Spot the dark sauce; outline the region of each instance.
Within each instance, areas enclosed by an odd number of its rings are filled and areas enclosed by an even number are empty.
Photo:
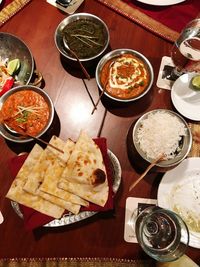
[[[91,20],[85,19],[81,19],[74,21],[65,26],[63,30],[63,35],[70,49],[74,51],[80,59],[90,58],[95,56],[102,51],[105,45],[107,40],[106,39],[107,34],[105,29],[103,25],[100,23]]]

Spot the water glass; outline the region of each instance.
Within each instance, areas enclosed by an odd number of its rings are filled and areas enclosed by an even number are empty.
[[[173,62],[175,66],[174,70],[178,76],[185,72],[187,72],[187,66],[193,62],[196,61],[196,62],[200,60],[200,18],[196,18],[188,23],[184,29],[182,31],[179,37],[175,42],[172,48],[171,53],[171,57]]]
[[[135,231],[138,242],[145,252],[150,256],[156,260],[162,262],[167,262],[176,260],[182,256],[185,252],[189,242],[189,232],[187,226],[180,216],[173,212],[172,211],[160,208],[157,206],[149,207],[143,210],[137,217],[135,223]]]

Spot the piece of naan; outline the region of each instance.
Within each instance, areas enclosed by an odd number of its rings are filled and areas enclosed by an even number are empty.
[[[87,201],[76,195],[65,190],[58,188],[58,183],[60,179],[62,173],[64,169],[64,167],[59,164],[60,163],[56,161],[53,165],[49,166],[49,167],[46,172],[44,179],[40,187],[39,188],[39,195],[44,196],[43,194],[48,193],[46,194],[51,194],[51,195],[56,197],[61,200],[64,200],[71,203],[80,205],[84,206],[88,206],[89,205],[88,201]],[[64,207],[68,210],[72,212],[71,208],[69,207]]]
[[[103,161],[103,157],[101,152],[99,148],[92,139],[88,136],[86,132],[82,131],[67,162],[67,165],[62,174],[58,186],[63,189],[75,194],[86,200],[101,206],[104,206],[108,198],[108,184],[105,166]]]
[[[108,188],[106,184],[102,184],[95,186],[88,185],[84,184],[76,183],[72,183],[63,179],[61,179],[58,185],[61,188],[72,193],[76,194],[90,202],[100,206],[103,207],[104,207],[107,201],[108,197]]]
[[[62,175],[62,178],[70,181],[71,182],[95,186],[103,183],[107,181],[105,166],[103,160],[102,154],[99,148],[92,139],[88,136],[86,132],[82,131],[68,160],[67,165]]]
[[[64,212],[64,208],[59,207],[59,206],[48,201],[38,195],[34,195],[25,191],[23,188],[27,180],[27,179],[33,168],[37,163],[43,151],[43,149],[37,144],[36,144],[31,151],[22,166],[12,184],[6,196],[6,197],[23,205],[34,209],[42,213],[55,218],[60,218]]]
[[[66,143],[57,137],[53,136],[51,140],[50,139],[50,144],[64,151],[64,154],[57,152],[65,157],[60,158],[54,151],[58,152],[56,150],[48,146],[41,154],[41,155],[28,177],[28,178],[23,188],[26,191],[35,195],[38,195],[51,202],[75,214],[79,213],[80,205],[85,203],[86,201],[82,200],[81,202],[81,198],[71,193],[65,191],[62,195],[63,198],[57,196],[53,193],[64,190],[57,188],[57,181],[60,174],[61,174],[64,167],[73,147],[74,143],[69,139]],[[41,190],[41,183],[42,185],[45,179],[47,184],[48,181],[48,188],[52,190],[47,191]],[[43,190],[45,186],[44,184]]]

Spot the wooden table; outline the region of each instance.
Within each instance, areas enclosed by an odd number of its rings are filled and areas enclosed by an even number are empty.
[[[1,27],[1,31],[12,33],[20,38],[28,45],[34,56],[36,67],[42,74],[45,82],[44,90],[48,92],[54,103],[57,117],[54,127],[50,133],[55,133],[63,139],[71,138],[76,140],[81,129],[86,129],[91,137],[102,136],[107,137],[108,147],[119,159],[122,169],[122,183],[116,197],[114,212],[100,213],[84,221],[70,225],[53,229],[45,228],[38,229],[33,232],[26,232],[23,225],[23,221],[16,215],[11,206],[9,200],[4,198],[11,182],[10,174],[7,163],[10,158],[23,151],[29,151],[33,144],[21,145],[10,143],[0,137],[0,149],[1,153],[0,166],[0,205],[5,221],[0,227],[0,257],[101,257],[135,259],[148,258],[139,245],[125,242],[124,237],[125,203],[127,196],[156,198],[158,185],[162,175],[154,173],[149,174],[134,190],[130,195],[128,191],[130,184],[139,177],[139,174],[130,163],[127,153],[127,133],[132,124],[144,113],[155,108],[172,108],[169,91],[156,88],[156,82],[161,59],[163,55],[168,55],[172,44],[147,31],[138,25],[123,17],[94,0],[86,0],[77,11],[93,13],[103,19],[109,27],[110,33],[110,43],[111,49],[122,48],[132,48],[142,53],[149,59],[153,66],[155,74],[155,79],[152,88],[148,94],[140,100],[126,105],[119,105],[103,98],[93,116],[91,113],[93,106],[82,79],[65,70],[54,42],[54,35],[56,27],[66,15],[44,1],[34,0]],[[99,93],[95,80],[93,77],[90,81],[84,80],[94,100],[98,99]],[[188,248],[187,253],[195,262],[200,263],[199,250],[194,248]]]

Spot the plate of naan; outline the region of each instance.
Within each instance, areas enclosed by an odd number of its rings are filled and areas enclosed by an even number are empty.
[[[136,0],[142,3],[149,4],[149,5],[162,6],[174,5],[185,1],[187,0],[160,0],[162,1],[154,0]]]
[[[103,208],[108,200],[109,188],[109,183],[102,153],[99,147],[85,131],[82,130],[76,142],[73,142],[70,138],[64,141],[54,135],[49,143],[63,151],[63,153],[59,152],[52,147],[48,146],[43,150],[37,143],[33,148],[15,178],[6,196],[11,200],[12,206],[17,214],[23,219],[19,204],[26,206],[51,217],[56,218],[44,226],[52,227],[66,225],[82,220],[94,215],[97,211],[81,211],[81,207],[88,207],[90,202]],[[121,179],[121,169],[120,164],[116,156],[109,150],[107,152],[111,167],[113,182],[113,192],[116,193],[120,185]],[[65,209],[69,212],[65,214]]]

